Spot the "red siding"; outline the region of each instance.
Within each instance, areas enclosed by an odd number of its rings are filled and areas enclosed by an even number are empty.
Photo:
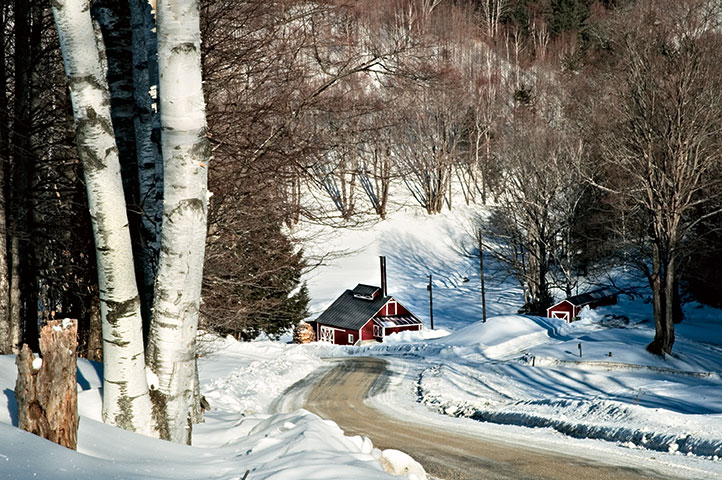
[[[393,300],[389,300],[389,302],[388,302],[383,306],[378,315],[383,316],[391,316],[396,315],[397,308],[398,304]]]
[[[547,312],[547,316],[553,318],[561,318],[559,315],[563,313],[567,313],[567,320],[572,321],[578,314],[577,309],[568,301],[564,300],[558,304],[553,306],[549,308]]]
[[[334,344],[341,345],[352,345],[356,343],[359,339],[359,331],[357,330],[343,329],[335,327],[328,327],[334,329]],[[316,333],[318,342],[321,340],[321,330],[322,324],[317,324],[317,329]],[[348,334],[353,335],[353,341],[349,343]]]
[[[373,332],[373,324],[374,326],[373,320],[369,320],[362,328],[360,332],[361,332],[361,340],[372,340],[374,339]]]

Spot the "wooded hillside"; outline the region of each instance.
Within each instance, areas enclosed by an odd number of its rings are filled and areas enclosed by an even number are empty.
[[[308,264],[294,226],[305,220],[343,227],[387,215],[402,193],[430,215],[441,214],[459,201],[492,209],[492,215],[480,224],[486,244],[526,291],[519,307],[541,313],[550,304],[553,287],[569,293],[585,278],[624,263],[643,269],[653,293],[657,335],[650,350],[670,353],[674,341],[673,324],[681,320],[680,303],[691,297],[720,307],[720,146],[721,105],[719,0],[654,1],[650,0],[404,0],[357,2],[251,1],[209,0],[200,3],[201,57],[209,146],[213,159],[208,168],[209,207],[200,324],[242,338],[281,333],[306,316],[307,294],[300,277]],[[0,231],[0,338],[3,352],[16,352],[23,342],[36,348],[38,323],[53,317],[78,317],[81,353],[100,359],[100,311],[94,242],[81,158],[75,143],[72,111],[50,0],[0,2],[3,52],[0,73],[4,94],[0,98]],[[149,159],[160,156],[163,90],[157,75],[157,51],[149,32],[156,13],[143,1],[94,0],[91,12],[105,46],[102,57],[109,86],[113,129],[117,141],[144,333],[148,336],[159,257],[163,169]]]

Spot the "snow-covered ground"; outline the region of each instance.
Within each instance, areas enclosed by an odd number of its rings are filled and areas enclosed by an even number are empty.
[[[379,284],[378,255],[387,255],[389,292],[428,324],[428,274],[434,281],[434,317],[436,330],[393,336],[383,344],[353,348],[320,344],[296,345],[271,341],[240,343],[230,339],[204,338],[200,371],[202,391],[213,407],[204,424],[195,427],[192,447],[175,445],[115,429],[100,422],[100,367],[85,361],[79,362],[80,424],[78,453],[68,450],[18,430],[13,390],[16,370],[12,356],[0,358],[0,478],[74,479],[79,478],[242,479],[248,470],[248,479],[378,479],[395,478],[384,472],[368,439],[347,436],[334,424],[302,410],[290,414],[270,415],[270,405],[287,387],[324,364],[323,356],[383,355],[398,374],[390,389],[370,401],[397,408],[400,414],[422,417],[426,423],[450,424],[508,442],[528,444],[587,457],[656,469],[662,474],[692,478],[722,478],[722,311],[689,305],[684,323],[678,326],[673,358],[659,359],[643,350],[654,334],[649,303],[621,296],[619,305],[585,313],[585,320],[569,324],[556,320],[515,315],[522,298],[519,288],[509,279],[497,275],[487,281],[488,322],[480,323],[479,275],[475,260],[464,255],[465,211],[431,217],[408,209],[362,231],[333,230],[308,247],[310,254],[347,250],[347,255],[329,261],[308,275],[312,311],[317,315],[345,289],[360,283]]]
[[[359,283],[379,284],[377,255],[387,255],[389,292],[429,324],[428,275],[433,275],[435,332],[425,331],[423,335],[407,334],[389,339],[382,345],[345,349],[347,354],[382,355],[404,373],[405,385],[399,385],[392,403],[386,398],[376,399],[380,405],[404,404],[400,411],[423,415],[438,414],[463,419],[503,437],[528,436],[532,427],[534,437],[567,451],[582,438],[586,449],[606,458],[630,455],[654,457],[654,463],[671,474],[695,478],[722,478],[722,311],[694,304],[685,306],[686,321],[677,326],[674,355],[663,359],[648,353],[644,348],[655,335],[649,298],[620,296],[618,305],[583,312],[583,320],[569,324],[560,320],[515,315],[522,301],[520,288],[510,279],[494,274],[486,281],[488,322],[482,323],[478,261],[465,255],[460,245],[470,243],[468,217],[463,208],[446,215],[431,217],[412,211],[399,213],[363,234],[339,232],[335,245],[355,253],[319,271],[309,284],[316,311],[321,311],[344,289]],[[615,280],[644,286],[629,273],[620,272]]]

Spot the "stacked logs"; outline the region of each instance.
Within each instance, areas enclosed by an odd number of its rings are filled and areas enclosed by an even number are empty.
[[[293,343],[300,344],[310,343],[315,341],[315,333],[313,327],[309,324],[301,320],[295,327],[293,337]]]

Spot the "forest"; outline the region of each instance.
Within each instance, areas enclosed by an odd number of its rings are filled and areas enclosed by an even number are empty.
[[[722,307],[722,289],[718,271],[722,263],[722,66],[715,57],[721,46],[722,3],[717,0],[373,0],[364,2],[276,0],[204,0],[190,3],[198,12],[205,119],[194,122],[200,141],[188,150],[207,173],[208,202],[200,255],[202,283],[198,313],[200,328],[245,339],[284,333],[307,315],[308,294],[301,278],[314,262],[306,257],[297,226],[304,222],[346,228],[374,218],[381,222],[393,206],[393,195],[402,191],[429,215],[444,215],[458,200],[493,212],[478,221],[484,248],[500,260],[525,292],[519,309],[540,314],[552,303],[552,288],[570,294],[583,279],[629,264],[649,280],[657,334],[647,349],[659,354],[672,352],[675,324],[683,321],[681,304],[690,299]],[[92,223],[100,221],[89,193],[94,188],[71,99],[75,81],[68,71],[56,1],[1,0],[0,151],[0,353],[15,353],[24,342],[36,350],[39,325],[51,318],[78,318],[81,356],[100,361],[103,349],[102,318],[109,310],[99,299],[102,249]],[[175,107],[164,102],[173,89],[166,74],[173,66],[158,67],[164,40],[155,37],[156,2],[94,0],[87,3],[109,96],[112,135],[116,142],[133,267],[145,342],[153,335],[151,317],[168,294],[161,279],[166,236],[182,238],[183,232],[171,232],[163,218],[164,195],[178,186],[166,142],[172,128],[160,118]]]

